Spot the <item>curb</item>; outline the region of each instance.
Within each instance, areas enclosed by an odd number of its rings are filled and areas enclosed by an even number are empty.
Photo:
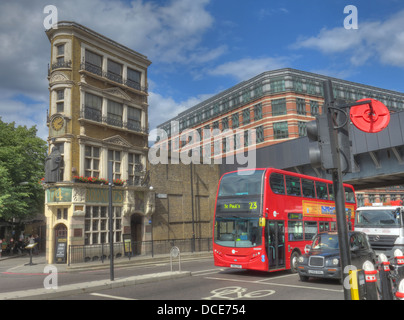
[[[101,280],[75,284],[61,286],[56,289],[45,289],[45,288],[11,292],[4,293],[0,293],[0,300],[43,300],[59,298],[70,295],[95,292],[95,291],[129,286],[152,282],[156,282],[166,280],[186,277],[191,276],[191,271],[178,272],[167,272],[144,275],[130,277],[117,279],[113,281],[109,280]]]

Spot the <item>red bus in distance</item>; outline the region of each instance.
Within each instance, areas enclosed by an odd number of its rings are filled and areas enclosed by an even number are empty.
[[[214,262],[216,266],[266,271],[289,270],[296,272],[296,263],[299,256],[303,254],[306,244],[310,244],[313,236],[322,231],[332,231],[337,229],[334,198],[332,182],[327,180],[271,168],[264,169],[248,169],[226,173],[221,177],[217,191],[213,230],[213,246]],[[344,184],[347,221],[349,228],[353,230],[356,205],[354,189],[351,185]]]

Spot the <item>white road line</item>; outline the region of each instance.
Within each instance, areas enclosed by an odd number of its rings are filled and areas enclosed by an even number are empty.
[[[90,293],[90,295],[102,297],[113,299],[120,300],[137,300],[137,299],[122,297],[109,295],[97,293]]]
[[[262,280],[257,281],[239,280],[235,279],[221,278],[210,277],[206,277],[206,279],[216,280],[220,280],[236,282],[253,283],[267,285],[279,286],[284,287],[290,287],[304,289],[318,290],[322,291],[339,292],[343,292],[343,290],[342,289],[336,290],[337,289],[332,289],[316,287],[303,286],[295,285],[281,284],[265,282],[259,282]]]
[[[192,272],[192,275],[199,276],[201,276],[209,274],[218,273],[225,270],[226,269],[220,269],[214,268],[216,269],[201,270]]]

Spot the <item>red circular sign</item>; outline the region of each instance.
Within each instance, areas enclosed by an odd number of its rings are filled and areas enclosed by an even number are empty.
[[[359,102],[369,100],[372,102],[369,104],[365,104],[351,107],[350,114],[350,118],[352,122],[359,130],[370,133],[376,133],[381,131],[386,128],[389,123],[390,119],[390,113],[388,109],[384,104],[377,100],[373,99],[363,99],[356,101]]]

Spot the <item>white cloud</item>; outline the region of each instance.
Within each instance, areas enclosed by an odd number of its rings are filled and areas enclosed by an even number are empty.
[[[262,58],[256,58],[258,59],[247,58],[225,63],[208,72],[208,73],[212,75],[223,76],[231,76],[235,78],[239,81],[247,80],[265,71],[278,69],[290,66],[292,58],[288,57],[266,57]]]
[[[384,64],[400,67],[404,67],[404,56],[402,53],[404,50],[404,30],[403,26],[404,16],[404,10],[397,13],[384,21],[360,22],[357,30],[352,29],[347,30],[342,27],[330,29],[322,29],[317,36],[306,38],[300,38],[293,46],[294,49],[306,48],[318,50],[326,55],[344,53],[351,64],[356,66],[364,64],[373,58]]]
[[[184,101],[176,101],[171,97],[165,97],[160,94],[152,92],[149,92],[149,115],[150,129],[155,129],[159,125],[166,121],[175,117],[180,113],[188,109],[213,96],[213,94],[202,94],[195,97],[192,97]]]
[[[211,48],[202,45],[203,35],[213,26],[214,20],[206,8],[211,0],[185,0],[155,1],[134,0],[130,2],[98,0],[53,0],[51,4],[58,9],[58,21],[71,20],[83,25],[145,55],[156,65],[160,62],[172,68],[178,68],[185,65],[197,66],[216,59],[227,52],[227,47],[223,45]],[[47,70],[50,54],[50,47],[43,23],[48,14],[43,12],[45,6],[50,4],[48,0],[1,0],[0,5],[0,96],[0,115],[4,121],[30,126],[36,123],[41,137],[47,137],[46,117],[49,101]],[[184,105],[190,106],[187,101],[180,104],[169,98],[164,98],[157,93],[150,92],[150,121],[157,124],[166,120],[168,116],[175,116],[179,111],[184,110]]]

